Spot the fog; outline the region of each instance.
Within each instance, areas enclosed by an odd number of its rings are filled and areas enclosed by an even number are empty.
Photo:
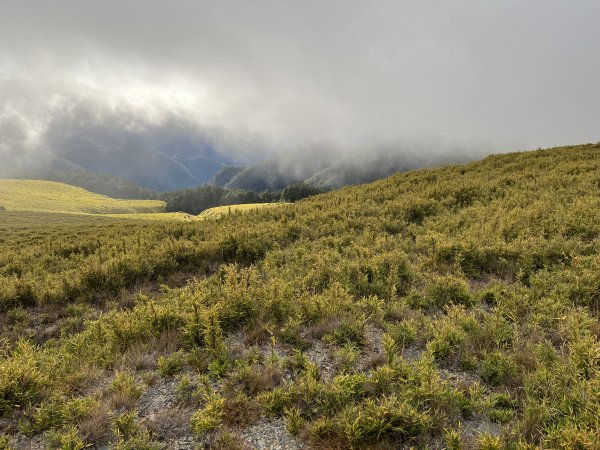
[[[416,1],[218,1],[179,1],[105,0],[101,2],[4,0],[0,6],[0,159],[18,164],[41,163],[50,154],[63,152],[75,136],[134,137],[151,145],[209,148],[236,161],[253,161],[280,151],[297,152],[316,143],[331,143],[331,148],[351,156],[373,151],[440,154],[451,152],[481,154],[596,141],[600,140],[600,90],[596,84],[600,76],[600,3],[593,1],[508,0],[491,2],[459,0],[450,2]]]

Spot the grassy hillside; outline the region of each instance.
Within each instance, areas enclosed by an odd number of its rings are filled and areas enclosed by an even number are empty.
[[[239,204],[210,208],[204,211],[197,216],[200,219],[213,219],[241,212],[250,212],[265,208],[273,208],[282,206],[288,204],[286,203],[276,202],[278,203],[259,203]]]
[[[0,180],[0,205],[11,211],[50,211],[101,214],[142,213],[154,213],[164,211],[165,205],[163,201],[147,200],[120,200],[93,193],[80,188],[61,183],[35,180]]]
[[[600,144],[493,156],[471,164],[410,172],[366,185],[346,188],[280,208],[268,208],[196,222],[157,222],[85,216],[85,222],[40,219],[40,213],[0,212],[0,411],[1,443],[60,448],[113,445],[117,448],[188,448],[197,445],[215,448],[280,447],[297,448],[536,448],[595,449],[600,441]]]
[[[77,186],[92,192],[119,199],[158,199],[158,192],[143,187],[129,180],[111,175],[86,171],[82,169],[66,170],[45,170],[25,176],[11,177],[14,178],[25,178],[61,182],[70,185]]]
[[[159,213],[146,213],[124,214],[104,214],[105,217],[110,217],[122,219],[141,220],[148,221],[146,220],[161,221],[190,221],[197,220],[197,217],[186,213],[178,212],[172,212],[170,213],[163,212]]]

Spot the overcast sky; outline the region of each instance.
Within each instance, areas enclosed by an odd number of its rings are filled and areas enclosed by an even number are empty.
[[[382,143],[430,141],[497,152],[600,140],[600,2],[596,0],[481,0],[415,1],[240,0],[236,1],[58,0],[1,0],[0,5],[0,138],[6,148],[21,149],[20,145],[43,146],[46,134],[57,127],[66,132],[74,124],[100,124],[135,129],[180,122],[186,127],[217,131],[220,137],[239,146],[295,148],[317,140],[357,147]]]

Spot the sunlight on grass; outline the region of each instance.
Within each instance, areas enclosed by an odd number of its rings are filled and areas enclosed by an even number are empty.
[[[11,211],[51,211],[99,214],[142,213],[157,213],[165,211],[165,202],[156,200],[127,200],[115,199],[87,191],[81,188],[61,183],[36,180],[0,180],[0,205]]]
[[[290,203],[278,202],[276,203],[263,203],[241,204],[237,204],[210,208],[204,211],[197,216],[200,219],[214,219],[240,212],[244,212],[257,211],[263,209],[281,207]]]

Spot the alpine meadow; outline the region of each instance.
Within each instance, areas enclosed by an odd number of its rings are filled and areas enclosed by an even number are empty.
[[[497,155],[466,164],[413,170],[364,185],[350,186],[287,204],[223,208],[202,218],[182,214],[151,221],[165,208],[161,201],[115,200],[45,182],[0,181],[0,447],[79,449],[244,448],[385,449],[401,448],[496,449],[599,449],[600,441],[600,143]],[[52,187],[45,204],[21,201],[45,186]]]

